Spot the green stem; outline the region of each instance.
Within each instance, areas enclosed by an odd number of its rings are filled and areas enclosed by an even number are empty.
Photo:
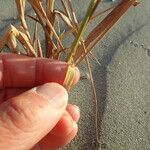
[[[98,0],[91,0],[87,11],[83,21],[80,28],[76,38],[75,39],[71,47],[71,51],[68,55],[66,61],[68,64],[72,64],[73,63],[73,59],[76,53],[76,51],[78,47],[79,42],[84,31],[85,31],[85,27],[86,28],[89,21],[93,13],[94,8],[95,10],[95,5],[96,5]]]

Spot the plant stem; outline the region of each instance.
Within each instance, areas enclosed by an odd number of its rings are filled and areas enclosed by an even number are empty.
[[[68,55],[67,59],[66,60],[68,64],[72,64],[73,62],[73,58],[76,53],[76,51],[78,47],[79,42],[84,31],[87,26],[88,23],[93,13],[94,8],[95,10],[95,5],[96,5],[98,0],[91,0],[87,11],[82,23],[76,38],[75,39],[71,47],[71,51]]]

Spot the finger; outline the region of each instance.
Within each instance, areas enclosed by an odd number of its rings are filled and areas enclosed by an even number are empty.
[[[12,54],[0,54],[0,89],[2,89],[4,87],[11,87],[15,88],[26,87],[34,87],[34,86],[43,84],[49,82],[55,82],[61,84],[62,86],[65,79],[68,66],[67,63],[48,59],[38,58],[32,58],[24,56]],[[74,85],[79,79],[79,73],[78,69],[75,69],[76,71],[74,78]]]
[[[28,88],[8,88],[0,90],[0,99],[1,103],[4,102],[4,101],[14,97],[20,94],[21,94],[26,91],[30,89]]]
[[[51,134],[62,137],[68,135],[73,130],[75,122],[74,121],[68,112],[66,111],[61,118],[57,124],[53,129],[51,132]]]
[[[78,121],[80,116],[80,112],[78,107],[74,105],[68,104],[66,108],[66,111],[65,112],[59,121],[50,133],[56,136],[58,136],[63,137],[68,135],[74,128],[75,125],[76,127],[76,122]]]
[[[30,149],[44,137],[51,131],[60,119],[64,113],[67,105],[68,96],[66,91],[61,85],[54,83],[49,83],[51,84],[46,84],[28,91],[22,94],[3,103],[0,107],[0,131],[1,135],[0,142],[0,148],[10,150],[14,149],[17,150],[26,149]]]
[[[42,150],[55,150],[59,148],[63,147],[69,143],[70,143],[73,138],[74,140],[75,135],[76,136],[78,129],[78,127],[76,123],[74,127],[74,129],[70,132],[72,133],[70,133],[66,136],[62,137],[50,134],[50,133],[45,137],[41,140],[39,144],[41,145],[39,145],[41,149]]]
[[[70,104],[68,104],[66,110],[70,115],[75,122],[78,122],[80,117],[80,110],[78,106]]]
[[[78,68],[76,67],[74,67],[75,71],[74,80],[73,81],[73,85],[77,84],[78,80],[79,82],[80,76],[80,72]]]

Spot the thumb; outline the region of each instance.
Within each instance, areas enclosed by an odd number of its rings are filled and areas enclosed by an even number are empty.
[[[68,95],[66,91],[61,85],[54,83],[50,83],[35,88],[28,91],[22,94],[7,101],[0,106],[0,149],[13,150],[23,150],[30,149],[51,131],[60,119],[65,111],[67,104],[68,99]]]

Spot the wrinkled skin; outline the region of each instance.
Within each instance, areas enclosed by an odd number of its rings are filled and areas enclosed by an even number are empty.
[[[39,58],[31,58],[23,56],[12,54],[1,54],[0,57],[0,150],[30,150],[28,149],[37,150],[54,150],[58,148],[62,147],[69,143],[76,135],[78,129],[77,122],[80,116],[78,107],[70,104],[68,104],[68,95],[66,90],[61,86],[64,81],[67,69],[67,64],[62,62],[56,61],[51,61],[47,59]],[[77,68],[75,68],[76,73],[73,84],[76,84],[79,79],[79,72]]]

